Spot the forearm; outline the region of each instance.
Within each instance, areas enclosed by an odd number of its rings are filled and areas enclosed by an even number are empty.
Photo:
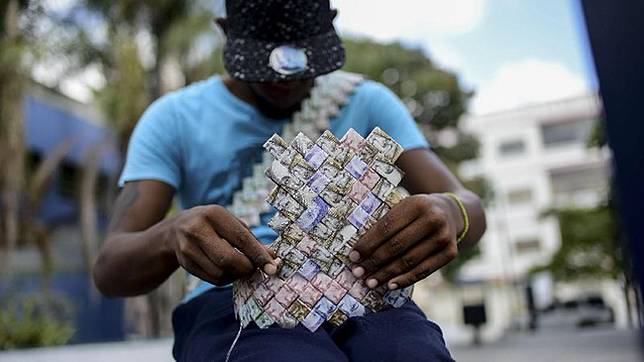
[[[163,221],[143,231],[137,232],[127,232],[115,231],[108,233],[103,246],[95,262],[93,273],[94,281],[101,292],[110,297],[124,297],[144,294],[154,289],[164,281],[176,270],[179,265],[171,245],[171,237],[166,226],[167,221]]]

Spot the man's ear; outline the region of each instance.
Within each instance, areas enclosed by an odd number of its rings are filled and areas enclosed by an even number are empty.
[[[221,29],[226,36],[227,34],[227,19],[225,18],[217,18],[216,17],[215,22]]]

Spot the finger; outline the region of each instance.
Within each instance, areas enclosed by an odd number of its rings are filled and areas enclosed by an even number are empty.
[[[228,241],[217,236],[206,242],[200,242],[198,245],[211,262],[219,268],[224,271],[224,274],[231,274],[236,277],[252,274],[254,267],[251,261],[247,256],[233,248]]]
[[[237,218],[240,223],[247,229],[250,231],[251,229],[248,223],[247,223],[243,220],[239,218]]]
[[[193,261],[182,256],[181,255],[178,259],[181,266],[192,275],[197,277],[200,279],[208,282],[215,285],[219,282],[217,281],[200,267],[197,263]]]
[[[277,266],[274,260],[268,252],[249,230],[236,218],[229,214],[227,211],[223,210],[222,212],[213,213],[209,214],[211,222],[215,224],[215,228],[220,236],[226,239],[230,244],[238,249],[249,258],[255,267],[260,268],[266,273],[270,275],[276,274]]]
[[[366,282],[365,283],[368,287],[373,288],[388,282],[392,279],[401,275],[411,270],[438,250],[439,246],[430,239],[426,239],[414,245],[414,246],[404,254],[388,264],[388,265],[365,277]]]
[[[279,266],[281,265],[282,261],[282,260],[276,253],[273,249],[271,249],[270,245],[262,244],[262,245],[274,259],[275,264]]]
[[[431,232],[432,225],[427,223],[423,218],[418,218],[411,223],[378,247],[371,255],[363,255],[362,260],[358,266],[363,268],[363,275],[368,275],[372,273],[404,253],[425,237]]]
[[[201,267],[205,272],[210,274],[213,266],[218,267],[219,272],[224,267],[228,266],[227,255],[235,251],[225,240],[221,239],[207,219],[195,218],[189,223],[184,225],[181,232],[176,236],[180,239],[181,253],[193,258]],[[244,258],[236,258],[233,272],[244,273],[248,267],[250,263],[250,269],[253,270],[252,263]],[[235,254],[242,256],[240,252],[235,252]]]
[[[388,285],[389,289],[397,289],[406,287],[426,278],[431,274],[451,261],[456,256],[456,252],[455,248],[450,248],[450,249],[442,251],[431,256],[423,261],[413,269],[389,281]]]
[[[192,237],[179,234],[177,237],[179,238],[180,251],[178,254],[178,261],[185,269],[192,273],[200,273],[199,277],[210,282],[218,282],[223,275],[222,270],[214,264],[197,244],[198,242],[194,240],[190,240]]]
[[[416,219],[420,215],[409,204],[404,201],[394,207],[370,229],[361,237],[354,247],[350,255],[351,261],[358,262],[363,258],[370,255],[382,244]]]

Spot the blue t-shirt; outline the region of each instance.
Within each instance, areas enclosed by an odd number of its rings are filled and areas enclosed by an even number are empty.
[[[220,76],[215,76],[166,95],[153,103],[146,111],[136,126],[130,140],[125,166],[119,181],[120,186],[129,181],[142,180],[157,180],[171,185],[177,192],[181,207],[186,209],[199,205],[209,204],[230,205],[233,193],[241,188],[241,179],[252,174],[252,165],[262,160],[263,144],[273,133],[280,133],[283,126],[290,119],[276,120],[267,118],[252,106],[233,95],[224,84]],[[402,102],[386,87],[374,81],[364,81],[350,98],[349,103],[343,107],[338,115],[330,120],[331,131],[339,138],[351,127],[365,137],[376,125],[394,138],[405,150],[429,146]],[[277,234],[265,224],[273,216],[268,213],[261,217],[262,225],[252,229],[253,234],[263,243],[271,243]],[[191,298],[212,287],[209,283],[203,282],[186,297]]]

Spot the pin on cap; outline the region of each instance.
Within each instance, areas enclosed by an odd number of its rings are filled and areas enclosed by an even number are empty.
[[[270,53],[269,60],[269,64],[272,69],[280,74],[289,75],[299,73],[307,69],[308,65],[308,60],[304,49],[300,49],[289,45],[283,45],[278,47],[277,47]]]

